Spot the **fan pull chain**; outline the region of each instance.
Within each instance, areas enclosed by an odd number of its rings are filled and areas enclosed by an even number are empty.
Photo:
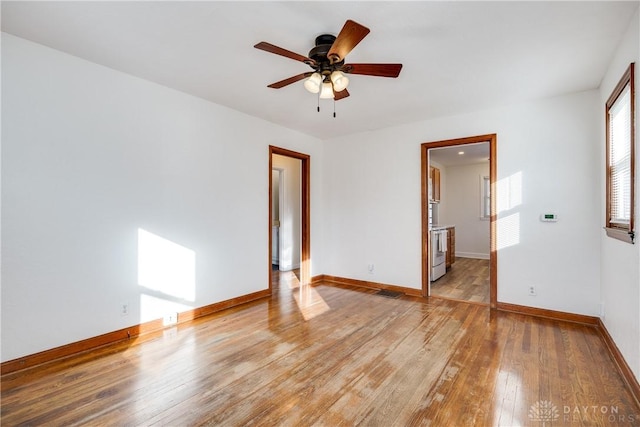
[[[333,105],[334,109],[333,113],[333,117],[336,118],[336,114],[335,107],[336,103],[335,102],[335,97],[333,100]]]
[[[318,91],[318,95],[317,100],[318,104],[317,107],[317,111],[319,114],[320,110],[320,92],[322,91]]]

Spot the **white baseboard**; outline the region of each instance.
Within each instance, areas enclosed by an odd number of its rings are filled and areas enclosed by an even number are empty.
[[[458,257],[465,258],[482,259],[489,260],[490,258],[489,254],[476,253],[462,252],[456,252],[455,256]]]

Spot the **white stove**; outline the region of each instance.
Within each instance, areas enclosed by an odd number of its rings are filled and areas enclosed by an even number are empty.
[[[443,276],[446,272],[447,231],[446,227],[433,227],[430,232],[431,234],[431,271],[430,280],[434,281]]]

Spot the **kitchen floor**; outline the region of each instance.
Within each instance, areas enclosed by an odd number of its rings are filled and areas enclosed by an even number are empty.
[[[448,269],[446,274],[431,284],[431,295],[466,301],[478,302],[489,304],[489,273],[490,261],[488,260],[457,257],[450,269]]]

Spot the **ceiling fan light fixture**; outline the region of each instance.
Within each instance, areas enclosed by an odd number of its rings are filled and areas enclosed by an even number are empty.
[[[305,89],[312,93],[318,93],[320,90],[322,82],[322,78],[320,74],[316,72],[311,75],[304,83],[304,85]]]
[[[301,73],[268,85],[269,88],[279,89],[297,82],[302,81],[306,90],[317,95],[318,104],[317,108],[320,112],[320,99],[332,99],[336,101],[344,99],[351,95],[347,89],[350,79],[346,75],[353,74],[393,78],[398,77],[403,64],[395,63],[345,63],[345,57],[371,32],[368,28],[352,20],[348,19],[337,36],[325,33],[316,37],[314,46],[306,56],[288,50],[264,41],[257,43],[254,48],[301,62],[312,68],[312,72]],[[335,102],[334,104],[334,118],[335,116]]]
[[[346,89],[349,83],[349,79],[348,78],[343,72],[339,71],[335,71],[331,73],[331,80],[333,84],[333,89],[337,92],[344,91],[342,90]]]
[[[320,94],[320,98],[323,99],[330,99],[334,98],[334,91],[331,82],[326,82],[322,83],[322,88]]]

